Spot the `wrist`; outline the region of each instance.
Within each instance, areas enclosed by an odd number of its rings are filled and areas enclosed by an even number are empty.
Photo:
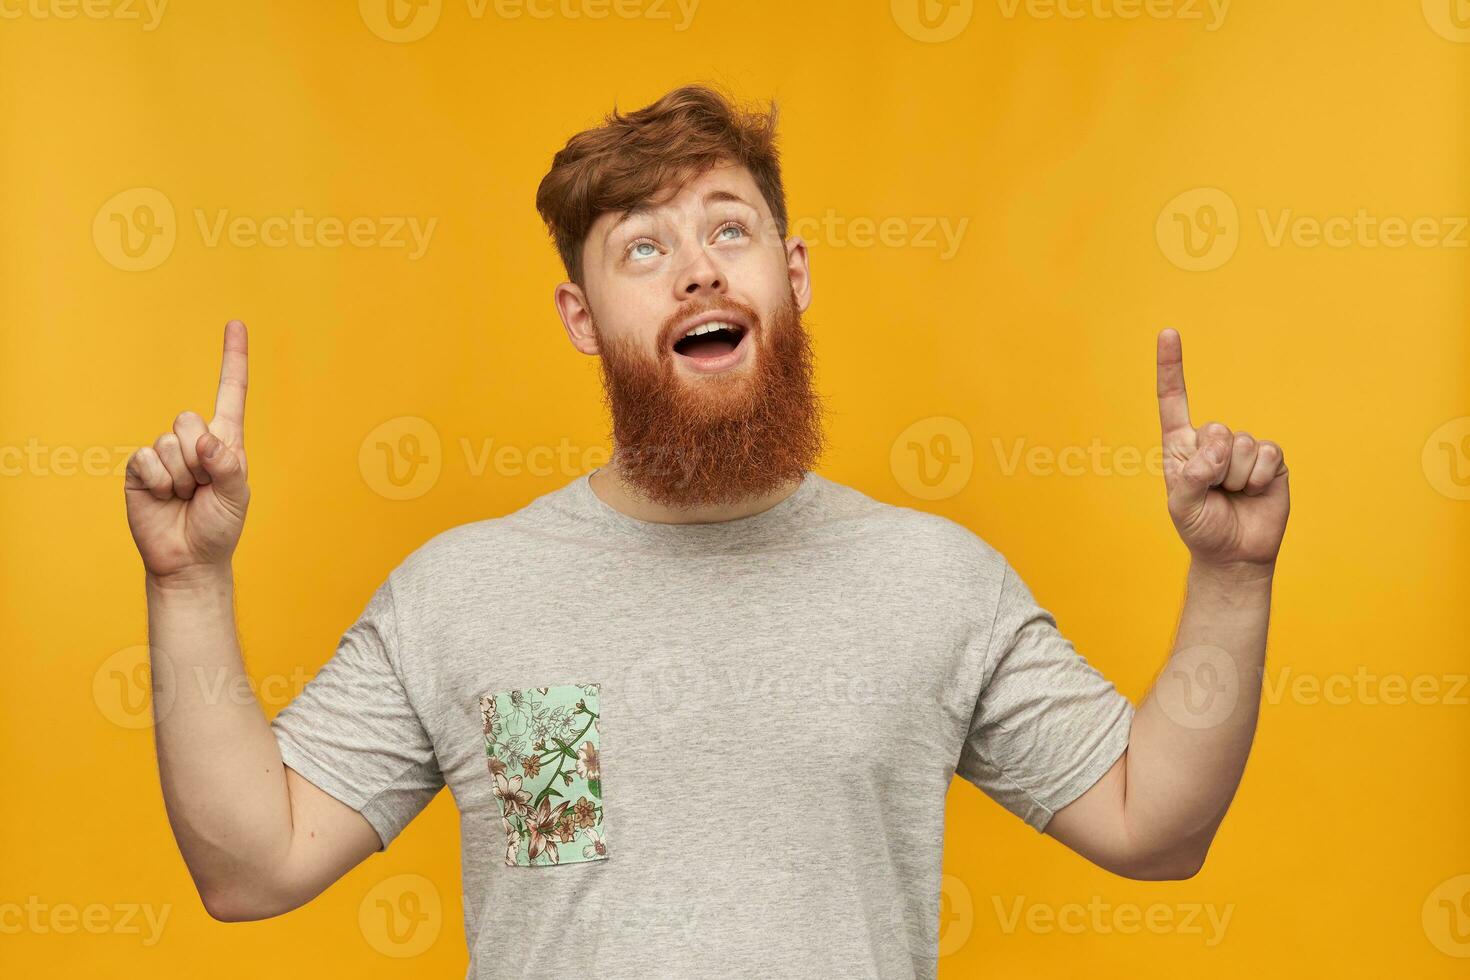
[[[1212,562],[1193,558],[1190,564],[1188,574],[1189,581],[1193,584],[1211,585],[1228,588],[1270,587],[1274,578],[1275,562],[1264,563],[1248,562]]]
[[[145,586],[151,593],[174,595],[206,595],[233,590],[233,570],[230,563],[218,566],[197,566],[161,575],[145,570]]]

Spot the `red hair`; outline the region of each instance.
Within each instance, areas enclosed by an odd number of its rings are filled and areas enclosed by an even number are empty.
[[[582,248],[589,229],[600,213],[619,212],[651,201],[664,187],[681,185],[721,162],[733,162],[744,166],[752,175],[774,218],[780,239],[786,238],[787,216],[776,142],[777,105],[772,102],[768,113],[740,108],[716,90],[702,85],[688,85],[673,90],[642,109],[622,115],[615,106],[601,126],[576,133],[554,157],[551,168],[538,187],[535,204],[553,238],[570,280],[583,285]]]

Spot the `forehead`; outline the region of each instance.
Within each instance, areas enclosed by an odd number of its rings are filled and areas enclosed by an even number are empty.
[[[707,206],[734,199],[743,202],[769,218],[769,209],[749,170],[741,164],[725,162],[708,169],[677,187],[667,186],[653,199],[636,206],[628,211],[610,211],[599,214],[590,227],[586,244],[588,249],[596,249],[620,227],[641,215],[665,217],[682,213],[699,213]]]

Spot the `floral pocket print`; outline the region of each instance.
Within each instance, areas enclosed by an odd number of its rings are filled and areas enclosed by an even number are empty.
[[[603,831],[602,782],[600,764],[600,684],[564,684],[485,694],[479,702],[483,723],[486,758],[501,816],[505,865],[525,867],[602,860],[608,856]]]

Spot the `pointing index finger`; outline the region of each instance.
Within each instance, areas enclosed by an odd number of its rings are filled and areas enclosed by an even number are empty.
[[[1162,433],[1166,441],[1172,434],[1184,430],[1193,431],[1188,404],[1182,361],[1182,343],[1179,333],[1172,328],[1166,328],[1159,333],[1157,347],[1157,392]]]
[[[219,383],[214,420],[229,423],[242,437],[248,375],[247,364],[247,334],[245,325],[240,320],[231,320],[226,325]]]

